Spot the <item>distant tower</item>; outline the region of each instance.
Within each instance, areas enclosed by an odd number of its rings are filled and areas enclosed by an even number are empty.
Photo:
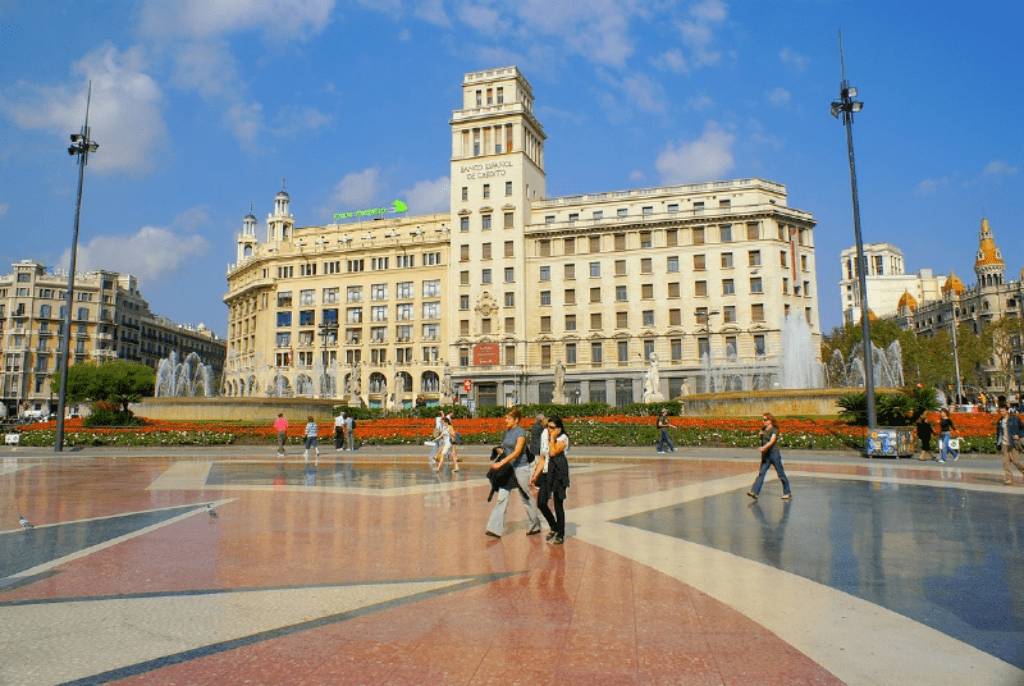
[[[289,207],[290,197],[286,191],[282,189],[275,197],[274,209],[274,213],[268,216],[268,242],[286,241],[291,239],[292,231],[294,224],[294,219],[289,213]]]
[[[253,255],[257,242],[256,233],[257,219],[251,211],[243,220],[243,228],[242,233],[238,235],[237,246],[237,255],[236,262],[239,263]]]
[[[1005,264],[998,249],[995,244],[987,218],[982,218],[979,235],[979,247],[975,267],[979,286],[994,286],[1004,283]]]

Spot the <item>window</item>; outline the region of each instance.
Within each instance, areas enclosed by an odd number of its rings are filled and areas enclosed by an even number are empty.
[[[616,300],[622,302],[628,300],[627,291],[627,287],[624,285],[619,285],[615,287],[616,291]]]
[[[614,234],[614,251],[624,251],[626,248],[626,234]]]
[[[651,248],[653,244],[652,237],[652,232],[648,231],[640,232],[640,240],[641,248]],[[645,210],[649,209],[651,208],[645,208]],[[645,214],[647,214],[646,210]]]
[[[504,257],[514,257],[514,241],[504,241]]]
[[[506,267],[504,271],[504,281],[507,283],[511,283],[515,281],[514,274],[514,268],[510,267]]]
[[[384,270],[388,269],[389,261],[389,257],[377,257],[375,258],[371,258],[371,270]]]
[[[481,257],[484,260],[489,260],[492,258],[491,243],[487,242],[482,244]]]
[[[280,332],[276,334],[276,347],[281,348],[288,348],[291,344],[291,332]]]
[[[591,342],[591,360],[593,365],[598,366],[602,364],[603,360],[603,347],[601,342]],[[591,395],[591,400],[594,401],[593,391]]]
[[[748,223],[746,227],[747,240],[757,240],[759,237],[759,224],[755,222],[753,223]]]
[[[568,305],[572,305],[576,304],[576,293],[575,289],[565,289],[564,296],[564,304]]]
[[[800,256],[801,262],[801,270],[806,272],[807,270],[808,272],[808,260],[807,255],[802,255]]]
[[[641,261],[641,273],[648,274],[652,273],[653,267],[653,262],[652,258],[642,258]]]
[[[720,238],[722,243],[728,242],[732,242],[733,239],[732,234],[732,225],[722,225],[720,228]]]
[[[693,268],[696,271],[702,271],[706,269],[706,256],[702,254],[698,255],[694,255],[693,258],[694,265]]]
[[[669,298],[679,298],[681,293],[680,286],[680,282],[671,282],[667,284],[667,294]]]
[[[460,245],[460,262],[464,262],[469,261],[469,245]]]
[[[362,308],[358,307],[351,307],[346,309],[346,319],[347,323],[362,323]]]
[[[440,318],[440,303],[435,301],[431,302],[424,302],[422,305],[422,319],[427,320],[436,320]]]
[[[780,251],[780,263],[783,268],[788,267],[788,258],[787,251],[782,250],[784,251]]]
[[[571,366],[576,364],[577,360],[577,347],[575,343],[566,343],[565,348],[566,364]]]
[[[725,269],[728,268],[733,268],[734,265],[733,260],[733,253],[730,252],[726,253],[721,253],[721,267]]]
[[[277,326],[280,328],[287,327],[291,327],[292,317],[292,312],[278,312],[277,315]],[[81,319],[85,319],[87,317],[82,316]],[[80,314],[83,312],[80,310]]]
[[[647,283],[641,285],[641,295],[642,299],[649,300],[654,298],[654,287],[653,283]]]
[[[503,225],[506,229],[514,227],[514,212],[503,212]]]
[[[783,278],[782,283],[782,292],[785,296],[789,294],[789,279],[787,278]]]
[[[551,316],[542,316],[540,319],[540,333],[551,333]]]
[[[599,253],[601,248],[600,236],[591,236],[588,240],[590,253]]]
[[[761,334],[757,334],[753,336],[754,352],[756,356],[766,356],[765,335]]]
[[[460,219],[460,232],[469,232],[469,216],[461,216]]]
[[[481,334],[486,335],[492,333],[492,323],[490,318],[482,318],[480,324],[481,322]]]
[[[412,325],[396,325],[396,339],[400,342],[406,342],[411,340],[412,336]]]
[[[433,280],[424,280],[422,283],[422,295],[424,298],[431,297],[440,297],[440,280],[435,279]]]
[[[540,292],[540,306],[550,306],[551,302],[550,291],[548,290],[544,290]]]
[[[277,299],[277,307],[292,307],[292,293],[289,291],[286,292],[279,292]]]
[[[597,303],[601,302],[601,287],[594,287],[590,289],[590,303]]]
[[[317,267],[316,263],[306,263],[300,265],[300,276],[312,276],[316,275]]]
[[[505,196],[507,197],[512,195],[512,182],[508,180],[505,184]],[[510,151],[511,150],[511,146],[509,146]]]
[[[460,271],[460,285],[469,285],[469,270]]]
[[[351,273],[364,271],[364,259],[354,259],[352,260],[347,260],[347,271]]]
[[[616,312],[616,328],[628,328],[628,312]]]
[[[576,331],[576,314],[566,314],[565,317],[565,331]]]
[[[492,283],[492,273],[491,269],[483,269],[481,276],[481,283],[488,284]]]
[[[546,215],[544,218],[545,223],[550,224],[555,222],[555,215]]]
[[[695,295],[699,297],[707,296],[707,281],[695,281]]]
[[[575,222],[579,220],[579,213],[570,213],[568,216],[568,221],[571,222]]]
[[[679,260],[678,256],[668,256],[666,266],[668,272],[679,272]]]
[[[595,212],[594,210],[592,217],[594,220],[598,220],[603,219],[603,210],[596,210]]]
[[[386,335],[387,327],[371,327],[370,332],[370,339],[372,343],[382,343],[386,341]]]
[[[515,294],[512,292],[506,292],[504,295],[504,303],[506,307],[515,307]],[[467,307],[464,309],[468,309],[468,295],[467,298]]]
[[[601,266],[600,262],[590,262],[589,268],[590,270],[590,277],[595,278],[600,277],[601,273]]]
[[[756,267],[761,265],[761,254],[759,250],[748,251],[748,266],[752,267]]]
[[[398,255],[396,258],[396,262],[395,267],[398,269],[404,269],[413,268],[415,265],[415,255]]]
[[[515,333],[515,317],[506,317],[504,321],[505,333]]]
[[[736,323],[736,306],[723,306],[723,323]]]
[[[335,304],[339,303],[339,288],[335,287],[331,288],[323,288],[322,292],[323,304]]]
[[[550,266],[541,266],[539,273],[539,280],[543,282],[551,280],[550,271]]]
[[[490,198],[490,184],[483,184],[483,186],[482,197],[485,199]]]
[[[628,216],[628,208],[618,208],[616,212],[618,218],[619,217],[624,217]]]
[[[388,284],[373,284],[371,287],[371,301],[386,301],[388,298]]]
[[[735,295],[735,284],[733,279],[724,279],[722,282],[722,289],[723,295]]]
[[[315,310],[304,310],[300,312],[300,326],[311,326],[315,324]]]
[[[653,310],[644,310],[642,313],[643,326],[648,327],[653,327],[655,324],[655,315]]]
[[[692,243],[696,245],[703,244],[705,243],[705,229],[702,227],[697,227],[692,230],[692,236],[693,238]],[[696,202],[695,205],[696,208]]]
[[[483,214],[481,218],[482,222],[482,230],[490,230],[492,227],[492,223],[491,214]]]
[[[575,280],[575,263],[570,264],[564,264],[564,280]]]
[[[468,199],[468,187],[463,186],[462,188],[461,186],[461,200],[463,201],[467,201]]]
[[[40,318],[47,319],[51,317],[51,305],[40,305]]]
[[[334,308],[330,309],[324,309],[322,312],[322,320],[324,323],[337,324],[338,320],[338,309]]]
[[[761,322],[765,321],[764,316],[764,304],[751,304],[751,317],[752,321],[757,322]]]
[[[617,344],[617,352],[618,362],[621,364],[628,364],[629,360],[629,345],[627,341],[619,341]]]
[[[396,317],[398,321],[412,321],[414,318],[413,303],[406,304],[401,304],[396,307]]]
[[[460,295],[459,306],[459,310],[469,310],[469,295]]]
[[[678,308],[674,308],[669,310],[669,326],[681,326],[681,310]]]
[[[763,289],[762,280],[760,277],[752,277],[750,280],[750,293],[755,294],[763,293]]]
[[[540,240],[539,243],[539,255],[543,257],[547,257],[551,255],[551,240]]]
[[[575,238],[565,238],[563,244],[563,250],[564,254],[569,255],[575,254],[576,250],[576,243]]]
[[[602,328],[602,317],[601,313],[591,313],[590,318],[590,328],[593,330],[598,330]]]

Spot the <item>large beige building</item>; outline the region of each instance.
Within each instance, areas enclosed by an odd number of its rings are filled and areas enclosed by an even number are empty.
[[[931,269],[921,269],[915,274],[906,274],[903,253],[898,247],[888,243],[870,243],[863,246],[865,259],[868,265],[865,278],[869,309],[875,317],[882,318],[895,315],[904,301],[922,302],[939,298],[945,277],[933,274]],[[840,294],[845,324],[860,322],[861,303],[856,251],[855,246],[842,251],[840,255],[841,267]]]
[[[568,402],[605,401],[617,405],[714,389],[764,387],[777,385],[785,317],[798,318],[817,353],[819,334],[813,216],[788,207],[785,186],[760,179],[741,179],[550,198],[546,193],[543,127],[533,114],[532,88],[515,66],[464,75],[462,105],[451,117],[450,213],[388,217],[396,206],[352,213],[354,221],[296,229],[286,193],[278,193],[261,242],[253,215],[246,217],[238,242],[237,262],[228,269],[229,334],[224,391],[234,395],[300,394],[389,407],[408,406],[421,396],[428,403],[470,400],[482,405],[545,401]]]
[[[100,270],[75,274],[70,344],[72,364],[85,361],[103,362],[114,358],[140,362],[156,369],[160,360],[175,352],[181,358],[194,351],[219,374],[223,364],[226,342],[201,325],[195,328],[180,325],[152,313],[141,293],[135,276]],[[56,395],[50,390],[50,378],[59,371],[61,337],[66,313],[67,274],[48,271],[42,264],[27,260],[13,264],[13,273],[0,276],[0,340],[2,344],[3,366],[0,370],[0,388],[5,406],[10,414],[28,409],[46,412],[56,408]]]

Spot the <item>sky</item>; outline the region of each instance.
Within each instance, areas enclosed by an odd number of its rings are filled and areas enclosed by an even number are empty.
[[[814,214],[820,324],[825,333],[841,323],[839,252],[855,243],[845,127],[828,112],[841,87],[840,30],[847,78],[865,105],[853,124],[863,241],[893,243],[904,251],[907,270],[953,271],[971,286],[981,218],[987,216],[1012,280],[1024,265],[1024,9],[1019,2],[748,1],[587,0],[0,0],[0,274],[23,258],[66,269],[73,234],[78,172],[67,137],[83,127],[88,85],[92,81],[91,134],[100,146],[86,168],[77,263],[80,271],[99,268],[136,274],[152,310],[179,323],[204,324],[223,337],[226,329],[226,270],[236,257],[235,238],[250,207],[262,224],[284,182],[297,227],[328,223],[334,212],[384,205],[400,197],[414,214],[447,211],[451,113],[461,105],[461,79],[465,73],[516,64],[533,86],[536,115],[546,130],[547,193],[549,197],[758,176],[787,186],[790,206]]]

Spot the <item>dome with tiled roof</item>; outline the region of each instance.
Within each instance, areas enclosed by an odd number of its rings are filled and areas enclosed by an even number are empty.
[[[950,273],[942,287],[942,293],[945,295],[951,292],[957,295],[961,294],[966,290],[963,283],[955,274],[951,269]]]
[[[975,266],[978,267],[983,265],[996,264],[1003,265],[1004,263],[999,250],[995,244],[987,218],[981,219],[981,228],[979,238],[979,247]]]
[[[908,306],[911,309],[915,309],[918,304],[913,295],[909,293],[909,290],[905,290],[905,293],[900,298],[898,302],[897,309],[901,309]]]

